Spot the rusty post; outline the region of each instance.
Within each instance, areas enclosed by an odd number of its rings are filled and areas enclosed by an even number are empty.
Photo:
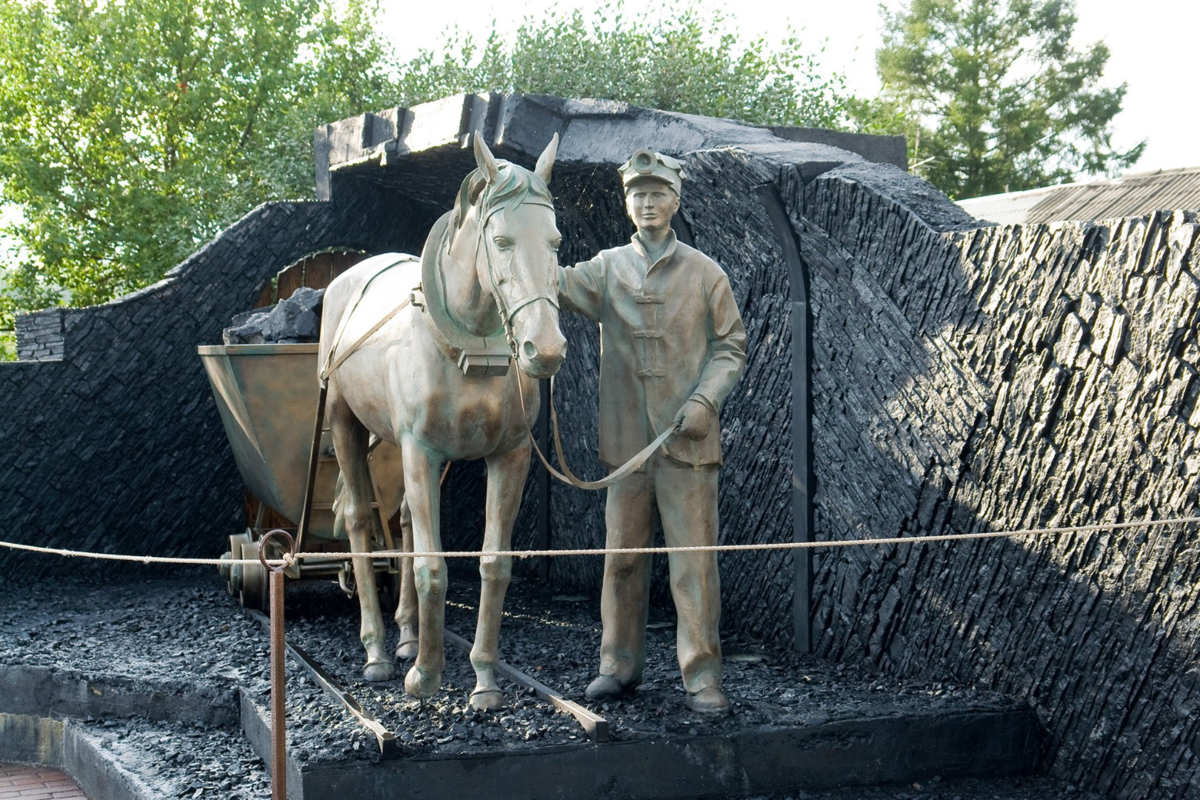
[[[275,529],[266,534],[260,543],[259,559],[270,572],[270,658],[272,751],[271,766],[272,800],[287,800],[286,780],[287,768],[286,758],[285,687],[285,665],[284,574],[285,565],[272,566],[266,563],[268,541],[277,536],[285,540],[287,545],[287,553],[292,554],[295,543],[291,536],[283,530]]]

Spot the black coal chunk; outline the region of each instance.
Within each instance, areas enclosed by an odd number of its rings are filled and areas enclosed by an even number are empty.
[[[299,287],[290,297],[272,306],[235,315],[230,326],[222,332],[225,345],[276,343],[311,343],[319,341],[320,319],[324,290]]]

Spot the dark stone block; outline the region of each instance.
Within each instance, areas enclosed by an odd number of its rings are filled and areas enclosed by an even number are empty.
[[[855,153],[872,162],[892,165],[907,171],[907,149],[906,140],[903,135],[877,135],[845,132],[816,128],[774,126],[770,129],[776,136],[792,141],[825,144]]]

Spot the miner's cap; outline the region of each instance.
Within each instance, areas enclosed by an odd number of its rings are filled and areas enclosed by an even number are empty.
[[[640,149],[634,153],[629,160],[619,168],[624,187],[628,189],[634,184],[651,180],[665,183],[673,189],[677,195],[681,195],[682,182],[687,177],[680,162],[674,158],[645,149]]]

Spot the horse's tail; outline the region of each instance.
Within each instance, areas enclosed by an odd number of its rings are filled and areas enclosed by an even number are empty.
[[[349,488],[343,473],[339,471],[335,484],[332,511],[334,515],[332,534],[333,539],[341,541],[349,541],[349,535],[346,520],[346,509],[350,501]],[[380,527],[380,520],[377,514],[371,513],[373,539],[377,542],[384,542],[383,533]]]
[[[349,540],[345,517],[346,502],[350,499],[347,494],[348,488],[343,474],[339,471],[336,481],[332,506],[334,517],[332,535],[335,540]]]

